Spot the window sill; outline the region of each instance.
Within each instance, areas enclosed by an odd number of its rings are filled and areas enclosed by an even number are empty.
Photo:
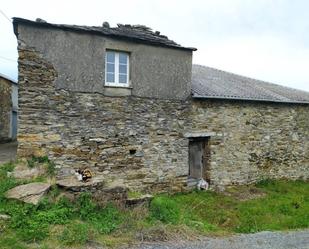
[[[104,95],[106,96],[117,97],[124,96],[128,96],[132,95],[132,87],[128,86],[127,87],[123,86],[113,86],[105,85],[104,88]]]
[[[132,87],[128,85],[129,86],[120,85],[116,85],[105,83],[104,88],[119,88],[132,89]]]

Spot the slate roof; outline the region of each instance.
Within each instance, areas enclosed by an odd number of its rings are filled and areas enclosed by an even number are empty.
[[[208,67],[199,65],[193,65],[192,72],[192,92],[193,98],[222,99],[247,100],[248,101],[266,101],[271,102],[294,103],[305,103],[309,104],[309,92],[298,90],[291,88],[246,77]]]
[[[36,26],[44,27],[49,28],[54,28],[71,31],[87,33],[91,33],[99,35],[111,37],[124,40],[129,40],[135,42],[148,44],[153,45],[173,48],[192,51],[196,51],[196,48],[188,47],[184,47],[169,39],[167,36],[161,35],[159,31],[152,31],[152,29],[143,25],[138,25],[118,24],[117,27],[96,26],[84,26],[61,24],[55,24],[49,23],[43,20],[38,18],[37,21],[33,21],[26,19],[15,17],[13,19],[14,31],[17,36],[17,25],[20,23]]]

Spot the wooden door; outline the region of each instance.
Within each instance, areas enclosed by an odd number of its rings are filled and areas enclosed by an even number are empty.
[[[210,148],[209,138],[205,138],[203,142],[203,156],[202,160],[203,164],[203,179],[210,183],[210,157],[211,153]]]
[[[197,179],[202,178],[202,168],[203,148],[202,143],[203,142],[194,140],[189,142],[189,176]]]
[[[189,143],[189,176],[196,179],[200,179],[202,178],[208,182],[210,181],[209,163],[210,161],[210,153],[209,138],[200,138],[198,139],[191,139]]]

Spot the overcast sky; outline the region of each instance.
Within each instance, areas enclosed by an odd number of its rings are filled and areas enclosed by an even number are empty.
[[[118,23],[143,24],[159,31],[181,45],[199,48],[195,53],[192,62],[263,80],[309,91],[309,1],[305,0],[194,0],[187,1],[175,0],[129,0],[125,1],[81,0],[26,0],[2,0],[0,8],[9,18],[15,16],[34,20],[39,17],[53,23],[61,23],[100,26],[103,21],[108,21],[113,27]],[[10,22],[0,13],[0,72],[14,78],[17,78],[16,48],[17,44]]]

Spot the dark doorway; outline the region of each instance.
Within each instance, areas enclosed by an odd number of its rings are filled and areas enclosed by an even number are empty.
[[[209,184],[210,182],[210,152],[209,137],[205,137],[201,138],[191,138],[189,141],[189,177],[196,179],[200,179],[202,178],[208,182]]]
[[[12,140],[16,140],[17,136],[17,113],[16,111],[12,111],[12,129],[11,127],[12,131],[12,135],[11,133],[12,137]]]

